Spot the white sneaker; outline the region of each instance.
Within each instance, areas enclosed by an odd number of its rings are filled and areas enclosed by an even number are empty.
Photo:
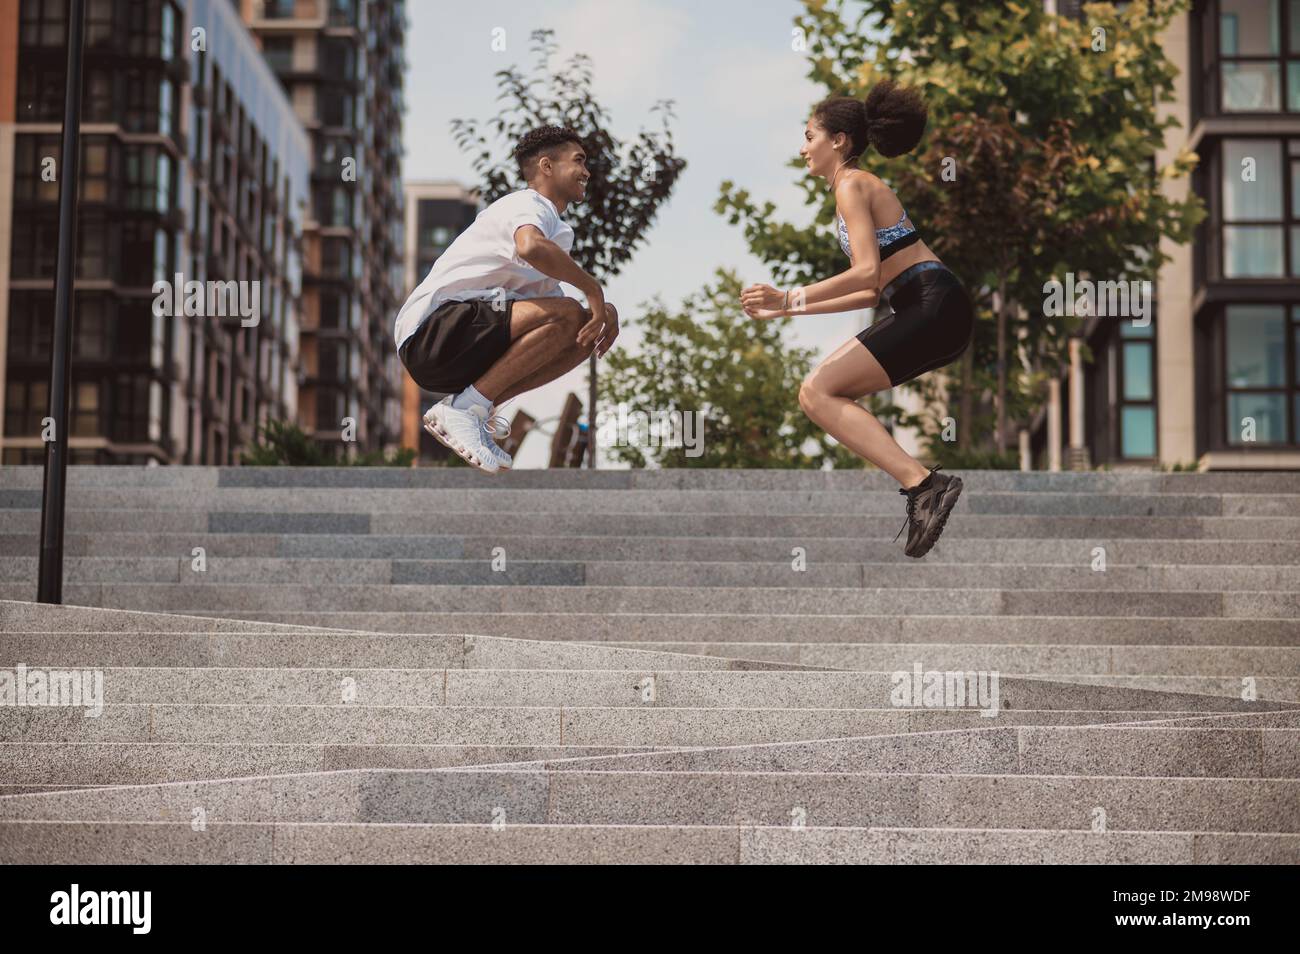
[[[424,428],[440,442],[451,449],[473,466],[487,473],[497,473],[500,467],[496,455],[485,445],[484,420],[488,411],[474,404],[469,409],[460,409],[452,406],[453,395],[449,395],[431,407],[423,416]]]
[[[508,423],[503,417],[495,416],[490,412],[483,422],[483,443],[488,450],[496,459],[501,470],[508,470],[512,468],[513,462],[513,457],[495,442],[495,434],[499,431],[508,434]]]

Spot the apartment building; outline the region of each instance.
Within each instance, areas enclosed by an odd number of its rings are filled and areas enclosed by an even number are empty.
[[[70,460],[78,464],[231,464],[265,421],[297,416],[302,229],[309,191],[311,148],[287,98],[229,0],[93,0],[87,7],[72,375]],[[39,463],[44,459],[41,420],[46,415],[57,225],[58,169],[66,64],[66,4],[61,0],[0,0],[0,203],[0,462]],[[246,315],[159,309],[159,283],[179,282],[241,288],[253,306]]]
[[[406,15],[403,0],[234,0],[269,64],[279,77],[311,142],[310,203],[304,234],[302,357],[299,422],[327,450],[342,458],[352,450],[395,450],[401,440],[402,371],[391,333],[391,320],[404,297],[401,164]]]

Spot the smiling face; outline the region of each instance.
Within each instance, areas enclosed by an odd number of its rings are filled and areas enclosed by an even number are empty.
[[[568,142],[555,148],[551,156],[544,154],[539,158],[537,178],[546,178],[556,193],[563,197],[566,202],[578,202],[585,198],[587,185],[591,175],[586,165],[587,157],[584,149],[576,143]]]
[[[831,177],[843,162],[845,150],[848,146],[848,136],[843,132],[830,135],[817,119],[811,117],[805,126],[804,143],[799,155],[804,158],[810,172],[814,175],[824,177]],[[835,146],[839,147],[838,153]]]

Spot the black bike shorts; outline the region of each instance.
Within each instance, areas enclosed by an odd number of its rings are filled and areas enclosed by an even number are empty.
[[[925,373],[947,365],[962,355],[971,342],[974,329],[974,312],[970,298],[959,280],[947,267],[937,262],[922,262],[902,272],[882,291],[882,299],[892,307],[892,314],[860,332],[856,337],[881,364],[893,386],[907,382]]]

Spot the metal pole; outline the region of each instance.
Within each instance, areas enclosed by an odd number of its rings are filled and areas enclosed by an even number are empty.
[[[69,429],[70,369],[79,175],[79,142],[82,90],[83,25],[85,0],[69,0],[67,14],[67,66],[59,180],[58,235],[55,286],[55,303],[49,388],[49,415],[54,425],[53,439],[46,441],[38,591],[38,602],[62,603],[63,536]]]
[[[589,470],[597,467],[596,455],[597,451],[596,438],[597,361],[594,351],[589,360],[589,390],[588,417],[588,451],[587,462]]]

